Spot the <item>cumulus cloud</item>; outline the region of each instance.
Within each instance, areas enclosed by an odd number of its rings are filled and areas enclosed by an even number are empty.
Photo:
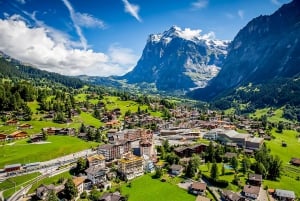
[[[237,12],[239,17],[241,18],[239,19],[244,19],[244,11],[242,10],[238,10],[238,12]]]
[[[277,0],[271,0],[271,3],[277,6],[280,6],[282,4]]]
[[[142,19],[140,17],[138,11],[139,13],[139,6],[137,5],[135,5],[128,2],[130,1],[126,0],[122,0],[124,4],[124,6],[125,12],[129,13],[131,15],[135,18],[140,22],[142,22]]]
[[[105,76],[114,75],[120,75],[129,71],[137,61],[137,57],[133,54],[131,50],[115,45],[110,47],[107,54],[99,52],[95,52],[90,49],[86,50],[72,47],[61,40],[55,39],[49,34],[50,30],[44,27],[29,27],[24,20],[16,15],[14,15],[6,19],[0,19],[0,50],[13,57],[24,62],[32,64],[42,69],[68,75],[77,75],[81,74]],[[64,36],[58,34],[59,38]]]
[[[192,3],[193,8],[196,9],[201,9],[207,7],[208,3],[208,0],[197,0],[197,1]]]

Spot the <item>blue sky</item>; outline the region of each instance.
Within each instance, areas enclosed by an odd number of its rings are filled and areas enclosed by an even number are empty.
[[[149,34],[162,32],[169,29],[173,24],[183,28],[198,29],[202,30],[202,35],[213,31],[216,39],[232,40],[239,30],[245,26],[251,19],[260,15],[269,15],[278,9],[282,4],[290,2],[289,0],[83,0],[0,0],[0,50],[14,57],[43,69],[69,75],[77,75],[81,74],[105,76],[114,75],[122,75],[132,69],[141,55]]]

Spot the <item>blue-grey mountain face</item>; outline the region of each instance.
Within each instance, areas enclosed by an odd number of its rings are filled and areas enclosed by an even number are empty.
[[[174,26],[167,31],[161,34],[153,34],[149,36],[147,43],[143,51],[142,56],[133,70],[122,77],[122,78],[127,80],[128,83],[140,83],[144,82],[151,83],[155,83],[158,90],[169,91],[180,90],[186,91],[205,87],[210,79],[211,79],[217,75],[227,55],[227,49],[229,42],[227,41],[216,40],[211,38],[211,34],[201,36],[200,31],[187,29],[183,30],[178,27]]]
[[[228,49],[228,55],[222,69],[216,78],[212,79],[209,85],[204,89],[193,92],[194,97],[197,97],[201,99],[212,98],[223,91],[249,82],[260,83],[280,77],[292,77],[300,73],[300,0],[295,0],[290,3],[283,6],[273,14],[269,16],[259,16],[251,21],[239,32],[230,45]]]

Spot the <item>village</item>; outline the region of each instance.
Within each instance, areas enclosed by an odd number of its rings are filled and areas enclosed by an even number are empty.
[[[116,182],[123,181],[127,183],[146,174],[155,174],[163,183],[165,176],[185,178],[177,185],[195,196],[195,201],[202,201],[211,200],[206,194],[211,194],[214,200],[240,201],[245,200],[295,200],[297,195],[290,189],[267,189],[262,186],[265,175],[257,174],[248,167],[244,174],[246,180],[243,186],[237,181],[241,191],[226,190],[226,185],[222,187],[214,186],[213,180],[218,182],[217,178],[211,178],[203,173],[200,168],[196,167],[195,174],[189,176],[189,164],[196,156],[200,163],[197,166],[215,163],[214,158],[211,162],[206,158],[209,146],[218,147],[222,149],[218,163],[222,165],[221,169],[235,169],[235,176],[240,171],[233,166],[233,159],[240,160],[246,157],[252,159],[265,143],[263,142],[272,140],[270,133],[263,125],[262,121],[249,119],[241,116],[235,116],[234,121],[228,116],[219,114],[213,111],[207,111],[205,115],[201,114],[196,110],[189,110],[182,108],[170,109],[170,119],[154,117],[146,113],[132,113],[124,117],[124,120],[120,120],[121,110],[114,110],[107,116],[103,118],[105,124],[100,128],[82,125],[80,129],[70,127],[66,128],[44,127],[39,134],[28,135],[27,131],[33,128],[29,123],[20,124],[17,120],[11,119],[6,121],[5,125],[16,126],[16,131],[10,134],[0,134],[0,140],[10,142],[21,139],[28,139],[28,143],[42,143],[47,141],[47,136],[59,135],[76,137],[86,141],[90,139],[91,131],[95,133],[99,129],[101,133],[105,133],[105,140],[98,147],[94,148],[95,154],[79,158],[75,169],[79,169],[72,181],[77,189],[76,197],[79,198],[83,192],[89,192],[93,189],[98,189],[105,192],[98,200],[124,200],[129,199],[114,187]],[[58,186],[52,185],[40,185],[31,196],[39,200],[47,200],[48,195],[53,192],[60,197],[64,197],[64,182]],[[28,164],[7,164],[2,171],[8,175],[14,175],[20,173],[37,171],[41,168],[38,163],[31,164],[34,168],[29,169]],[[300,158],[291,158],[290,163],[295,166],[300,166]],[[50,112],[47,116],[53,117]],[[282,146],[288,146],[283,142]],[[165,150],[162,153],[162,146]],[[211,172],[211,166],[208,171]],[[114,193],[111,189],[115,189]],[[243,133],[237,131],[244,131]]]

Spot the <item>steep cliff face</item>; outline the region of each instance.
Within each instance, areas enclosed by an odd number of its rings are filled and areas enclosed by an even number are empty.
[[[205,35],[201,36],[199,31],[187,29],[182,30],[181,28],[174,26],[167,31],[161,34],[154,34],[150,35],[144,48],[142,56],[133,70],[121,78],[126,79],[128,83],[140,83],[144,82],[151,83],[155,83],[157,89],[166,91],[181,90],[185,91],[192,90],[196,88],[201,88],[206,86],[209,80],[217,75],[226,57],[227,53],[228,41],[224,41],[211,39],[209,35]]]
[[[300,1],[295,0],[290,3],[283,6],[273,14],[269,16],[259,16],[251,21],[239,32],[230,45],[228,49],[228,54],[221,71],[219,72],[218,76],[211,80],[210,84],[204,89],[195,91],[192,95],[195,97],[202,99],[210,99],[217,95],[223,91],[249,82],[260,83],[280,77],[292,77],[300,72]]]

